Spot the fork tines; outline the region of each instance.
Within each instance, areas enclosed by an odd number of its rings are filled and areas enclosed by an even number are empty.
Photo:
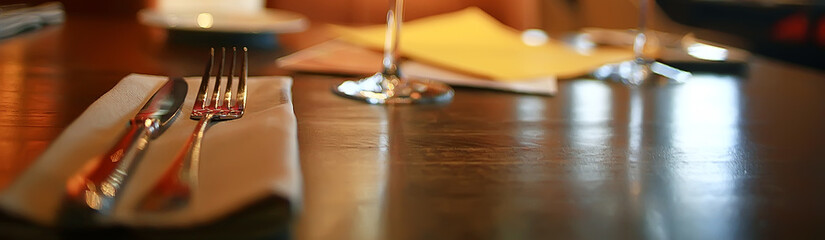
[[[233,74],[235,70],[236,47],[232,47],[229,62],[229,71],[225,74],[226,80],[225,86],[222,83],[224,72],[224,66],[226,61],[226,48],[222,47],[218,64],[217,72],[215,75],[215,82],[212,86],[212,92],[207,102],[207,93],[215,59],[215,52],[214,48],[210,48],[210,56],[199,89],[196,101],[190,119],[199,119],[210,114],[214,120],[231,119],[239,118],[243,115],[246,102],[246,80],[248,73],[247,47],[243,47],[240,71],[238,74],[238,83],[236,86],[236,94],[233,96],[232,90],[233,86]],[[223,86],[223,98],[220,93],[221,86]]]

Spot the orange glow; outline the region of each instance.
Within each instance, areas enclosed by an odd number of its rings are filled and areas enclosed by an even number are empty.
[[[4,57],[1,61],[5,62],[0,69],[0,84],[0,88],[5,90],[0,92],[0,101],[9,103],[20,102],[24,91],[23,87],[24,71],[23,60],[25,45],[25,41],[9,41],[6,43],[12,46],[3,49],[0,53]],[[12,156],[20,156],[19,152],[23,149],[19,141],[0,141],[0,189],[2,189],[16,177],[16,174],[7,174],[16,172],[14,169],[19,167],[20,161]],[[16,122],[20,121],[19,114],[0,114],[0,122]],[[3,111],[14,112],[19,112],[23,110],[21,104],[4,104]],[[20,134],[17,128],[9,128],[3,135],[8,136],[12,139],[17,138]]]

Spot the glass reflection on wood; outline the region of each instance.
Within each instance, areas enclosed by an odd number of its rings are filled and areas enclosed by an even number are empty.
[[[661,173],[662,179],[651,178],[646,182],[648,188],[655,189],[659,194],[650,194],[645,198],[659,207],[663,225],[668,225],[667,237],[680,236],[696,239],[734,239],[740,237],[738,232],[741,224],[747,224],[747,216],[741,213],[743,203],[737,198],[725,197],[721,196],[733,196],[743,191],[742,179],[738,176],[748,171],[746,163],[749,159],[743,158],[739,125],[740,93],[737,78],[707,75],[697,75],[690,82],[656,94],[657,117],[663,118],[671,135],[657,135],[653,136],[663,150],[671,152],[673,157],[651,162],[652,168]],[[678,199],[701,198],[702,202],[677,200]],[[701,155],[688,155],[680,153],[700,151]],[[651,212],[658,208],[646,208]]]
[[[303,165],[312,167],[304,167],[304,210],[298,224],[298,239],[315,240],[329,239],[376,240],[383,239],[385,199],[387,185],[391,132],[398,127],[392,125],[392,114],[382,108],[364,108],[369,106],[359,106],[357,111],[375,117],[379,124],[373,125],[349,125],[345,123],[335,123],[311,126],[312,131],[324,131],[324,129],[335,129],[342,130],[349,135],[362,135],[366,133],[378,133],[372,136],[371,141],[351,144],[363,144],[375,150],[370,152],[352,151],[351,147],[340,147],[340,142],[330,143],[325,151],[302,153]],[[357,159],[356,161],[348,160],[343,162],[341,155],[348,159]]]

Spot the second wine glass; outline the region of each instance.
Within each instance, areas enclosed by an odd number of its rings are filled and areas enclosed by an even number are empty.
[[[333,92],[341,96],[353,99],[365,101],[371,104],[400,104],[423,103],[434,103],[450,101],[455,93],[448,85],[430,80],[404,77],[399,70],[400,60],[398,50],[403,12],[404,0],[389,0],[390,6],[387,15],[387,28],[385,37],[383,62],[383,70],[371,76],[356,80],[346,81],[334,87]]]

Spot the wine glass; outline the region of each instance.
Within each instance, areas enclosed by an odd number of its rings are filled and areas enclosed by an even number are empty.
[[[404,0],[389,0],[390,6],[387,15],[387,29],[385,38],[383,62],[383,70],[371,76],[356,80],[346,81],[334,87],[333,92],[341,96],[353,99],[365,101],[371,104],[400,104],[445,102],[451,100],[454,94],[454,90],[445,84],[430,80],[413,78],[402,76],[399,67],[399,56],[398,49],[404,4]]]
[[[690,72],[684,71],[660,62],[645,56],[645,48],[649,46],[648,41],[656,36],[647,32],[647,27],[649,0],[639,0],[639,11],[638,28],[633,43],[634,59],[620,63],[606,65],[594,71],[594,75],[598,78],[611,78],[633,86],[640,85],[651,80],[655,77],[660,76],[670,80],[669,82],[682,83],[688,80],[692,75]]]

